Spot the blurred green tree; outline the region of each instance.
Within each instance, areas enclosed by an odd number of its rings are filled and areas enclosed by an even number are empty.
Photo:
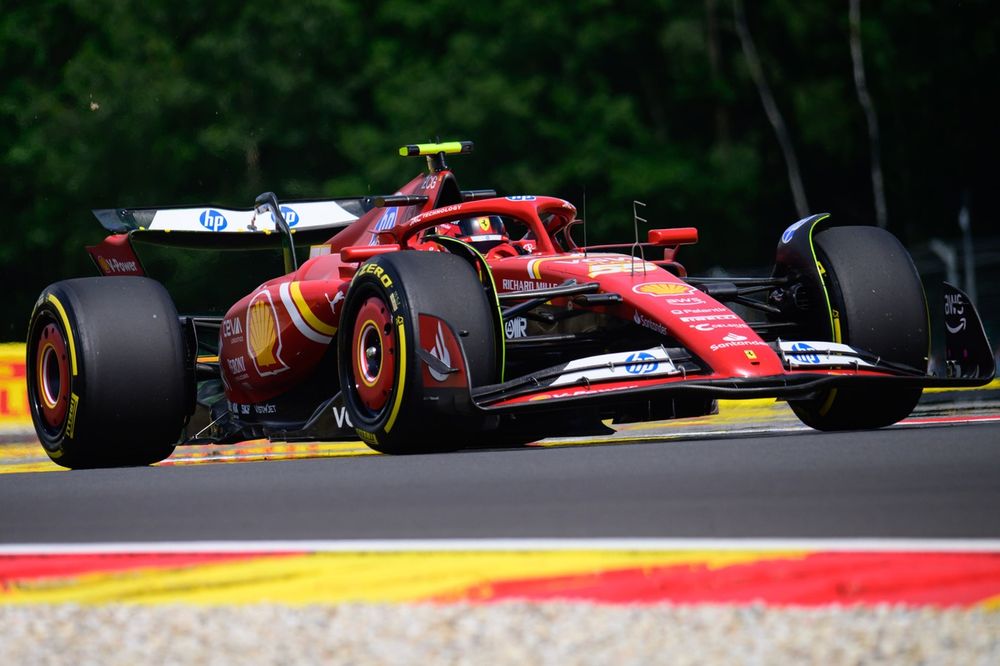
[[[747,70],[728,1],[584,0],[574,3],[505,2],[304,0],[297,3],[92,0],[1,1],[0,14],[0,178],[5,188],[1,261],[9,295],[0,320],[0,340],[22,340],[32,301],[45,283],[94,272],[81,246],[99,240],[102,232],[87,210],[97,207],[210,202],[244,207],[264,188],[285,197],[344,196],[391,191],[420,168],[394,155],[397,145],[436,137],[475,140],[476,154],[453,161],[464,186],[563,196],[580,206],[585,189],[591,240],[630,234],[632,199],[645,201],[652,224],[702,227],[702,244],[684,252],[695,270],[722,265],[765,266],[780,231],[796,217],[781,154]],[[911,242],[951,227],[961,190],[973,192],[973,219],[988,213],[998,137],[989,93],[997,72],[1000,13],[986,0],[939,5],[928,0],[888,0],[865,8],[860,20],[868,88],[878,102],[883,166],[891,230]],[[760,0],[745,7],[762,65],[794,141],[811,206],[857,222],[874,222],[867,131],[852,79],[847,3],[798,3],[785,0]]]

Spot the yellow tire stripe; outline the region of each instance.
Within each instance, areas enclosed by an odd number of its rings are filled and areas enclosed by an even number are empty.
[[[404,324],[402,317],[397,317],[397,325],[399,357],[399,379],[397,385],[397,390],[393,406],[388,420],[384,429],[386,433],[390,432],[394,425],[400,409],[405,388],[407,363],[406,358],[406,340]]]
[[[46,300],[52,304],[58,312],[63,322],[69,344],[71,364],[72,375],[77,377],[78,373],[77,359],[75,349],[75,342],[73,332],[65,309],[56,296],[50,293],[47,296]]]
[[[336,333],[337,328],[326,323],[321,320],[312,312],[303,296],[301,292],[300,283],[294,281],[289,284],[289,290],[293,301],[297,309],[309,326],[321,334],[328,336],[332,336]]]

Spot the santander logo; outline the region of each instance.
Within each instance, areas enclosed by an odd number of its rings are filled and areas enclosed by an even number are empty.
[[[744,336],[731,332],[722,338],[727,342],[733,342],[746,341],[748,338]]]

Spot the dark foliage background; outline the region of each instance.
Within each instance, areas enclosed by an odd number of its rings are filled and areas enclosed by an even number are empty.
[[[1,263],[8,290],[0,321],[0,340],[22,340],[34,296],[50,281],[95,272],[81,247],[103,236],[88,210],[97,207],[210,202],[245,207],[265,188],[287,198],[391,192],[423,166],[395,156],[397,145],[440,138],[475,140],[476,153],[452,160],[464,187],[561,195],[581,206],[585,189],[591,240],[630,235],[632,199],[644,200],[653,225],[700,226],[703,241],[684,255],[694,272],[716,266],[766,266],[781,230],[796,219],[783,159],[747,69],[728,0],[581,0],[571,3],[384,0],[231,1],[1,0],[0,5],[0,179],[3,195]],[[868,80],[880,124],[890,229],[908,244],[957,235],[956,216],[963,193],[970,199],[973,224],[981,233],[998,233],[992,208],[998,143],[996,98],[1000,9],[990,1],[885,0],[862,4],[862,35]],[[748,1],[747,16],[769,83],[792,134],[811,208],[862,224],[874,221],[867,128],[853,85],[846,2]]]

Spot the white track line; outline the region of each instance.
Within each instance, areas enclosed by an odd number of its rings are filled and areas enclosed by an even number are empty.
[[[0,544],[0,556],[25,555],[164,553],[199,553],[374,552],[525,552],[586,550],[609,551],[747,551],[908,552],[1000,552],[1000,539],[883,539],[879,538],[813,539],[778,538],[718,539],[639,538],[551,539],[530,539],[435,539],[224,541],[25,544]]]

